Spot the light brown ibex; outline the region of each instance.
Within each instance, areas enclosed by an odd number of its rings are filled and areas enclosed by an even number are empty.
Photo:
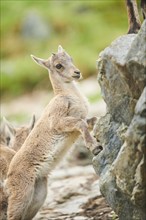
[[[7,195],[5,191],[5,189],[4,182],[7,176],[9,165],[13,157],[20,148],[24,142],[26,138],[34,126],[35,120],[35,116],[33,115],[31,122],[29,126],[25,126],[15,127],[9,122],[4,118],[3,119],[3,120],[0,131],[1,136],[0,139],[0,220],[6,220],[7,218]]]
[[[3,118],[1,129],[1,143],[4,145],[6,145],[13,149],[13,150],[18,151],[24,142],[26,138],[30,132],[33,128],[35,123],[35,115],[33,115],[31,119],[29,124],[27,125],[23,125],[18,127],[14,126],[4,117]],[[2,141],[3,139],[3,143]]]
[[[54,92],[54,97],[45,109],[33,130],[32,131],[21,148],[13,158],[8,172],[7,187],[9,195],[8,204],[8,220],[31,220],[35,215],[43,204],[47,193],[47,175],[51,172],[80,135],[81,134],[85,142],[86,147],[92,151],[97,148],[97,152],[101,150],[96,141],[90,134],[88,130],[88,125],[95,120],[87,120],[88,110],[88,105],[85,98],[78,89],[75,81],[79,80],[81,77],[81,73],[74,65],[72,59],[64,50],[60,45],[58,48],[58,52],[46,60],[41,59],[33,56],[32,57],[36,63],[44,67],[49,71],[49,75]]]
[[[5,179],[6,177],[9,165],[12,159],[15,154],[20,148],[24,142],[27,137],[34,126],[35,122],[35,116],[33,115],[31,122],[29,126],[25,126],[15,127],[9,122],[4,118],[3,117],[3,121],[0,131],[1,129],[0,135],[1,133],[0,142],[0,165],[1,163],[0,170],[0,174],[3,176],[0,176],[0,180]],[[4,162],[5,160],[5,164]],[[3,167],[2,165],[3,163]]]

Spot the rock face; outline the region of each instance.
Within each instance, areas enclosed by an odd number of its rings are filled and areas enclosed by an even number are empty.
[[[146,86],[146,20],[137,35],[134,34],[122,36],[117,39],[107,48],[101,53],[97,62],[98,74],[98,79],[103,97],[107,105],[107,112],[105,116],[100,118],[96,125],[94,133],[103,145],[104,149],[100,154],[93,158],[93,164],[96,172],[100,177],[100,189],[103,195],[112,208],[118,215],[120,220],[146,220]]]

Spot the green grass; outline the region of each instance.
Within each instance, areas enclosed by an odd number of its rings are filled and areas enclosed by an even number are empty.
[[[13,126],[21,124],[19,125],[29,125],[29,124],[31,120],[31,117],[33,117],[27,114],[28,113],[21,112],[20,113],[12,114],[8,115],[6,118]],[[1,124],[3,120],[1,116],[0,118],[0,122]]]
[[[46,81],[48,82],[48,74],[43,74],[39,69],[34,72],[33,63],[30,59],[30,65],[27,57],[23,59],[21,58],[20,58],[16,60],[14,59],[6,60],[2,60],[1,65],[1,82],[2,80],[1,87],[1,91],[3,94],[4,95],[6,90],[7,94],[10,94],[14,96],[18,96],[19,94],[23,94],[27,92],[31,92],[33,87],[34,88],[37,84],[37,87],[39,87],[39,82],[41,82],[42,84],[42,89],[43,87],[44,86],[46,87]],[[44,85],[43,84],[42,78],[44,78],[44,76],[46,80],[45,79]]]
[[[101,94],[97,92],[93,94],[91,94],[91,95],[87,97],[90,103],[96,103],[100,100],[102,99]]]
[[[22,113],[18,113],[20,114],[13,114],[8,116],[10,117],[7,117],[7,120],[11,122],[13,125],[13,122],[17,122],[19,124],[28,124],[29,126],[30,117],[27,116],[29,115]]]
[[[40,1],[34,0],[15,0],[17,1],[9,0],[1,0],[1,58],[2,62],[1,67],[1,87],[2,97],[20,95],[33,90],[39,87],[49,89],[50,87],[47,72],[36,65],[30,58],[30,54],[45,58],[49,57],[51,53],[56,51],[59,44],[61,44],[73,58],[76,66],[78,66],[83,74],[84,78],[96,74],[96,60],[100,51],[110,44],[116,37],[126,33],[127,29],[127,13],[125,7],[124,2],[120,0],[101,0],[93,1],[95,0],[58,1],[54,0],[50,1],[44,0]],[[22,36],[22,25],[24,20],[28,13],[32,12],[32,11],[39,15],[44,22],[48,25],[50,32],[49,38],[44,40],[26,39]]]

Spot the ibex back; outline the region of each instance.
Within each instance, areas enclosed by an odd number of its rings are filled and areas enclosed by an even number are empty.
[[[14,157],[11,162],[8,174],[7,187],[9,193],[8,206],[8,220],[29,220],[33,218],[44,202],[47,192],[47,176],[53,169],[76,140],[80,133],[84,139],[86,145],[91,150],[98,149],[96,140],[91,136],[88,130],[88,123],[90,124],[93,120],[87,120],[88,110],[88,105],[86,100],[77,87],[75,81],[81,79],[81,73],[74,65],[70,56],[65,52],[60,45],[57,53],[52,55],[49,59],[45,60],[32,56],[35,62],[49,70],[49,75],[55,95],[46,108],[32,131],[21,148]]]

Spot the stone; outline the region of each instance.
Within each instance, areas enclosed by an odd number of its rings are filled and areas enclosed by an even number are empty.
[[[45,40],[49,38],[50,36],[50,28],[49,24],[47,24],[37,12],[31,11],[24,17],[24,18],[22,22],[22,34],[23,38],[30,40]]]
[[[146,220],[146,138],[146,68],[146,20],[142,26],[138,34],[125,35],[118,38],[108,47],[100,53],[97,63],[98,75],[98,81],[100,85],[103,98],[107,106],[107,111],[106,115],[100,118],[95,127],[94,131],[95,137],[103,144],[103,151],[93,158],[93,165],[96,172],[100,177],[99,183],[101,192],[109,204],[119,217],[120,220]]]

